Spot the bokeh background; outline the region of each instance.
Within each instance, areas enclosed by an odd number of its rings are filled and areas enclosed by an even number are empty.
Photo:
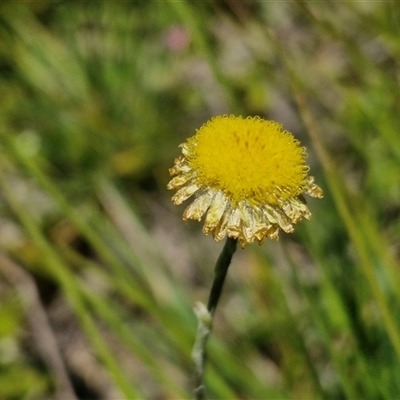
[[[399,274],[400,200],[400,2],[390,1],[189,1],[97,1],[1,2],[0,7],[0,399],[183,399],[192,397],[192,364],[190,356],[197,324],[192,308],[196,300],[206,302],[213,277],[214,264],[223,245],[203,236],[199,222],[182,222],[183,206],[173,206],[166,188],[168,172],[180,150],[176,147],[212,116],[223,114],[257,115],[278,121],[307,147],[311,172],[325,192],[324,200],[308,199],[313,218],[298,225],[294,234],[236,251],[210,338],[206,384],[209,399],[400,399],[400,278]]]

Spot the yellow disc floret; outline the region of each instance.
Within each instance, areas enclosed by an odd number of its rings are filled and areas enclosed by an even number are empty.
[[[197,180],[198,184],[222,191],[234,204],[242,200],[246,200],[253,204],[263,203],[276,204],[280,201],[299,195],[303,191],[309,168],[306,164],[306,151],[290,133],[283,130],[281,124],[256,117],[245,118],[232,116],[220,116],[212,119],[197,130],[196,134],[188,140],[188,163],[190,167],[197,171]]]

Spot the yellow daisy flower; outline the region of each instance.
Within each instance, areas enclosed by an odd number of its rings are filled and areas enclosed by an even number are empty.
[[[309,169],[306,163],[306,151],[291,133],[283,130],[281,125],[275,122],[257,117],[241,117],[223,115],[213,118],[196,131],[196,134],[181,145],[182,155],[175,159],[175,164],[170,170],[172,178],[167,187],[177,191],[171,199],[177,206],[195,194],[195,199],[184,211],[183,218],[199,220],[206,214],[203,231],[206,235],[212,233],[215,240],[220,241],[227,236],[239,240],[242,247],[257,240],[260,244],[267,238],[278,239],[279,228],[288,234],[302,218],[309,219],[311,215],[302,196],[303,192],[318,199],[323,197],[323,190],[314,183],[314,178],[308,175]]]

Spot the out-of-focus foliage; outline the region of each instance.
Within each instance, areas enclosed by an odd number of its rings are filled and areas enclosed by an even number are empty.
[[[229,1],[195,2],[174,0],[122,2],[5,2],[0,8],[0,398],[15,399],[89,398],[94,399],[127,398],[170,399],[191,398],[191,350],[197,325],[191,307],[197,299],[205,302],[213,277],[213,266],[222,246],[201,235],[201,224],[181,221],[182,208],[172,206],[165,188],[178,146],[212,115],[225,114],[257,115],[279,121],[307,146],[312,172],[326,193],[323,201],[310,201],[313,220],[301,223],[293,235],[282,236],[280,241],[239,250],[235,255],[211,337],[206,382],[209,398],[272,399],[324,398],[329,399],[392,399],[400,396],[399,256],[400,164],[399,106],[400,6],[395,2],[243,2]]]

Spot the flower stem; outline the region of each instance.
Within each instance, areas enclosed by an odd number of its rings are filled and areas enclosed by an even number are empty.
[[[199,302],[195,304],[195,312],[198,318],[199,323],[194,346],[192,352],[192,356],[195,366],[195,400],[204,400],[204,388],[203,379],[205,370],[206,354],[206,347],[209,335],[211,331],[214,313],[218,304],[227,272],[237,245],[237,239],[227,238],[223,249],[217,261],[215,269],[215,276],[210,293],[207,307],[203,304]]]
[[[232,257],[236,249],[237,243],[237,239],[228,238],[221,253],[217,261],[215,269],[215,275],[209,298],[207,307],[211,315],[213,315],[218,304],[229,265],[230,265]]]

